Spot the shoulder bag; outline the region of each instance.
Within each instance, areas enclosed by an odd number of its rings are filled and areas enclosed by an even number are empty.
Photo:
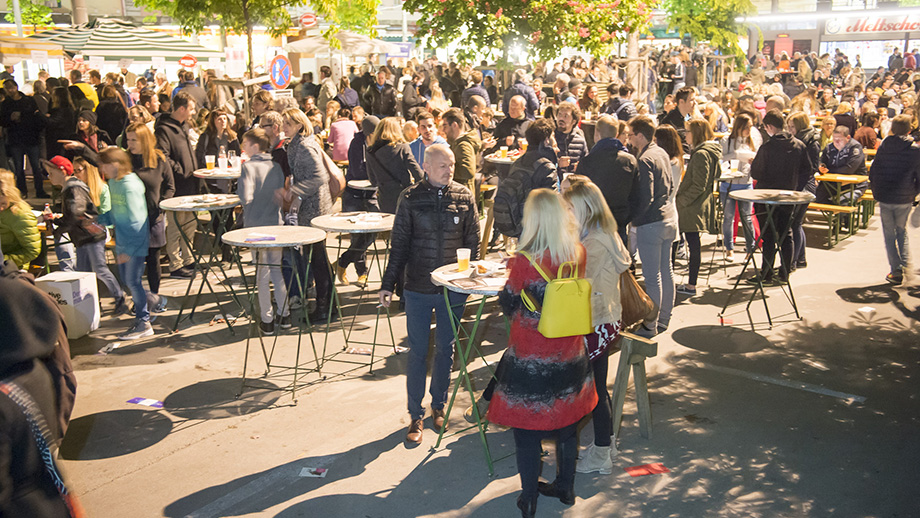
[[[620,276],[619,284],[622,310],[621,321],[625,330],[643,321],[650,316],[655,309],[655,304],[647,294],[638,284],[630,270],[626,269]]]

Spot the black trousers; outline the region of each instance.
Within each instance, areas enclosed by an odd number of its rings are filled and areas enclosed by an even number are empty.
[[[771,279],[776,269],[774,265],[777,247],[780,249],[782,264],[789,265],[791,264],[793,256],[793,240],[789,225],[793,212],[794,206],[776,206],[770,219],[770,224],[774,228],[766,228],[768,223],[767,214],[767,206],[760,204],[755,204],[755,213],[761,230],[762,240],[763,263],[761,269],[762,276],[767,279]],[[788,276],[788,270],[782,265],[779,269],[779,275],[784,278]]]
[[[577,453],[577,431],[576,424],[572,424],[563,428],[550,431],[538,431],[513,428],[516,450],[516,458],[522,485],[522,496],[525,501],[536,498],[538,494],[538,484],[541,468],[542,440],[548,438],[556,439],[556,455],[557,467],[556,486],[563,490],[571,489],[574,485],[574,481]]]

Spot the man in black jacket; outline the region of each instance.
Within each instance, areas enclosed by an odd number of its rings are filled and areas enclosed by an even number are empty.
[[[867,174],[865,155],[862,145],[851,137],[850,129],[846,126],[838,125],[833,131],[832,140],[821,153],[819,170],[823,173],[831,173],[843,175],[859,175],[863,176]],[[829,182],[816,192],[817,203],[848,205],[853,205],[862,195],[868,187],[868,182],[860,182],[854,186],[852,192],[848,190],[835,196],[835,187]]]
[[[420,95],[419,90],[423,80],[423,76],[417,72],[413,74],[412,80],[406,83],[402,93],[402,111],[403,117],[407,120],[414,120],[419,112],[424,109],[427,103],[426,99]]]
[[[560,178],[575,172],[578,162],[585,157],[588,151],[587,143],[583,132],[578,126],[581,119],[581,111],[575,103],[563,102],[558,106],[556,114],[556,124],[555,139],[558,150],[557,154],[558,160],[557,164]]]
[[[6,144],[9,149],[10,157],[13,161],[18,187],[24,197],[28,194],[24,166],[24,158],[28,157],[33,174],[35,193],[35,198],[47,198],[51,197],[43,189],[44,172],[39,162],[40,154],[40,139],[44,124],[44,119],[39,112],[38,106],[32,97],[24,95],[18,90],[18,85],[14,79],[8,79],[2,84],[7,98],[0,105],[0,126],[6,129]]]
[[[188,134],[189,127],[187,123],[195,114],[197,105],[194,99],[186,92],[178,92],[172,102],[172,113],[162,116],[156,121],[155,132],[158,147],[164,154],[173,174],[175,189],[175,196],[199,195],[200,180],[192,175],[197,168],[197,161]],[[171,276],[189,278],[194,275],[194,259],[190,248],[182,236],[183,232],[191,241],[196,229],[194,217],[191,212],[178,212],[172,211],[168,217],[166,251],[169,259]]]
[[[579,164],[575,173],[589,177],[600,189],[617,223],[619,234],[623,242],[627,243],[627,228],[630,218],[630,197],[638,172],[636,158],[628,153],[623,143],[617,139],[619,126],[613,116],[604,114],[597,120],[595,132],[598,140],[589,153]]]
[[[523,205],[530,191],[539,188],[557,188],[558,180],[553,149],[555,145],[554,136],[554,124],[550,119],[542,118],[531,123],[526,130],[526,136],[529,146],[527,152],[513,163],[507,176],[500,181],[494,200],[495,229],[505,236],[519,238],[522,232]]]
[[[396,116],[397,106],[397,101],[396,90],[394,86],[386,81],[386,72],[381,70],[377,72],[376,78],[376,83],[367,88],[364,93],[364,106],[368,107],[370,113],[381,119],[392,116]]]
[[[452,181],[454,157],[449,147],[436,143],[427,149],[424,164],[426,179],[404,190],[400,197],[393,228],[390,257],[379,294],[380,304],[389,307],[397,279],[406,271],[406,281],[404,293],[409,349],[407,380],[408,406],[411,420],[406,441],[421,444],[424,410],[421,403],[424,396],[430,328],[431,312],[435,311],[437,322],[435,355],[430,389],[433,426],[437,432],[446,427],[444,412],[453,361],[453,332],[450,318],[460,318],[467,295],[449,292],[452,316],[448,311],[441,288],[431,282],[430,275],[436,268],[456,262],[459,248],[469,248],[472,261],[477,258],[479,239],[478,217],[473,196],[463,185]]]
[[[673,109],[662,119],[661,124],[668,124],[674,127],[680,136],[685,155],[690,153],[690,147],[685,138],[685,123],[693,114],[696,104],[696,91],[691,87],[682,87],[675,94],[675,102],[677,106]]]
[[[882,143],[869,171],[869,176],[874,198],[879,202],[883,233],[891,273],[886,276],[886,280],[893,284],[901,284],[909,261],[909,249],[906,225],[914,200],[920,191],[920,150],[908,135],[911,129],[911,117],[907,115],[899,115],[892,120],[890,134]]]
[[[763,118],[764,129],[770,137],[758,150],[751,167],[751,177],[757,181],[756,189],[779,189],[792,191],[796,190],[801,176],[812,173],[811,164],[806,147],[803,143],[784,130],[785,122],[782,113],[778,110],[771,110]],[[792,264],[793,244],[790,226],[790,220],[793,210],[792,205],[782,205],[775,207],[770,222],[773,230],[766,230],[768,225],[766,204],[755,204],[756,215],[762,232],[762,267],[759,275],[763,282],[781,284],[788,281],[788,266]],[[777,239],[781,250],[781,266],[778,274],[774,276],[774,262],[776,253]],[[758,282],[756,275],[748,281],[754,284]]]

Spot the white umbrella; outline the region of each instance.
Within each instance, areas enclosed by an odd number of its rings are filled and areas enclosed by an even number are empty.
[[[399,52],[399,46],[381,40],[373,39],[363,35],[349,31],[339,31],[333,36],[341,43],[341,49],[333,49],[327,40],[320,36],[308,36],[302,39],[288,43],[283,49],[288,52],[293,52],[313,54],[328,52],[338,50],[347,55],[361,55]]]

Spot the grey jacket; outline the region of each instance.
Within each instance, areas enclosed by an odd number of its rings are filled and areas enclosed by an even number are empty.
[[[284,187],[284,176],[281,167],[272,161],[270,153],[261,153],[251,157],[242,165],[241,176],[238,182],[237,190],[244,212],[244,227],[282,225],[281,208],[274,202],[274,192]]]
[[[670,161],[666,150],[651,142],[638,158],[638,174],[634,194],[631,198],[632,215],[631,222],[633,226],[639,226],[665,220],[676,218],[676,211],[670,195],[674,189]]]
[[[323,153],[316,138],[312,135],[297,134],[290,140],[287,150],[289,163],[293,179],[292,191],[296,195],[301,197],[302,201],[298,215],[299,226],[309,226],[313,218],[327,214],[331,211],[332,201],[328,186],[329,179],[325,167],[321,153]]]

